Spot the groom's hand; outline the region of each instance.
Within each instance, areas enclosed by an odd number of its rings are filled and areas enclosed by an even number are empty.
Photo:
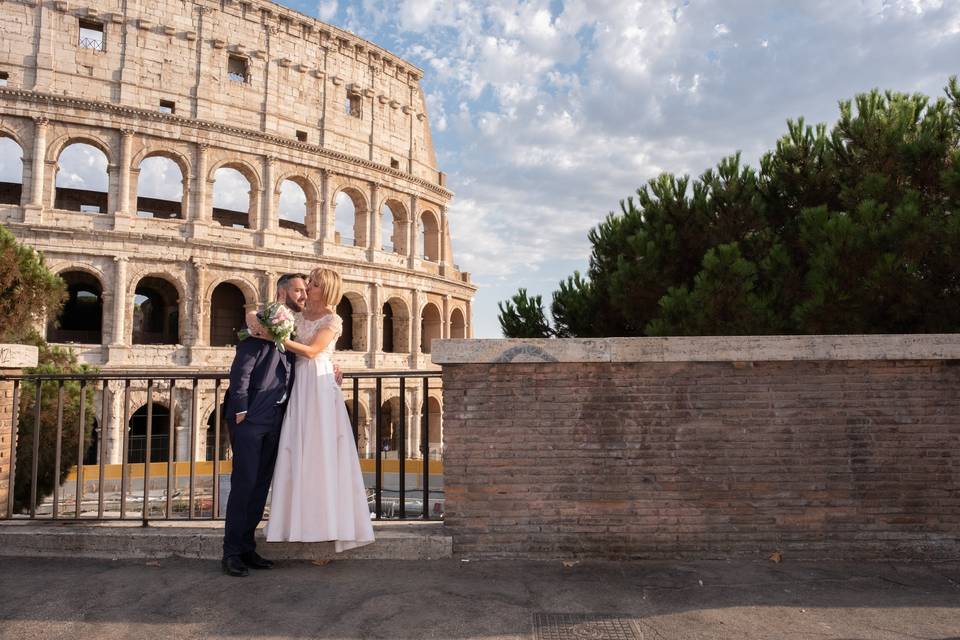
[[[342,386],[343,376],[342,370],[339,365],[334,364],[334,371],[335,381],[338,386]]]
[[[239,424],[243,422],[245,418],[246,414],[245,410],[244,412],[240,412],[235,415],[235,420],[236,424]]]

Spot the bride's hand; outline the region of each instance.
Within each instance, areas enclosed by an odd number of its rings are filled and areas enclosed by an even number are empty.
[[[268,338],[268,332],[257,316],[255,311],[251,311],[246,314],[246,323],[251,336],[259,338]]]

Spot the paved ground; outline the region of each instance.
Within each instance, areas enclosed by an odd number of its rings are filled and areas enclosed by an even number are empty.
[[[438,560],[425,562],[356,560],[317,565],[303,561],[290,561],[242,580],[220,575],[217,562],[202,560],[123,561],[0,558],[0,640],[128,638],[139,640],[194,638],[254,639],[293,638],[353,639],[366,638],[412,639],[433,638],[490,640],[534,638],[533,619],[537,613],[615,614],[635,620],[645,640],[696,639],[960,639],[960,564],[816,564],[751,562],[647,563],[584,562],[567,567],[560,562],[526,562]]]

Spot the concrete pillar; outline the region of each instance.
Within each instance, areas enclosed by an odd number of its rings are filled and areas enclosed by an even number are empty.
[[[120,347],[126,344],[125,337],[126,333],[125,322],[125,313],[127,306],[127,273],[128,259],[124,257],[114,257],[115,266],[113,300],[113,328],[110,345]]]

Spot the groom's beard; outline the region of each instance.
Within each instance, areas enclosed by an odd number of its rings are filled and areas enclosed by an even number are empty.
[[[304,305],[302,305],[293,300],[285,300],[284,304],[287,308],[296,313],[301,313],[304,309]]]

